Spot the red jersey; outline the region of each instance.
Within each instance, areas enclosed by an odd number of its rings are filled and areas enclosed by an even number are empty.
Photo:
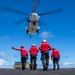
[[[37,55],[38,51],[39,52],[38,48],[32,46],[29,50],[31,56],[32,55]]]
[[[17,50],[21,52],[21,54],[20,52],[21,56],[28,56],[28,53],[26,49],[24,48],[14,48],[14,50]]]
[[[53,48],[47,43],[42,43],[39,48],[42,52],[46,51],[47,52]]]
[[[60,58],[60,54],[58,50],[53,50],[51,56],[52,57],[58,56],[56,57]]]

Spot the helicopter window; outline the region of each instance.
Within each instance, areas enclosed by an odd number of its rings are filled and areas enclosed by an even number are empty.
[[[34,20],[33,25],[36,25],[36,22]]]
[[[35,14],[34,16],[36,16]]]

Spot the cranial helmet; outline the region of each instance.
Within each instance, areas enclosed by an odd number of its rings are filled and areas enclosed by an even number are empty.
[[[53,48],[53,50],[56,50],[56,48]]]
[[[44,39],[42,42],[43,43],[44,43],[48,42]]]
[[[34,44],[32,44],[32,46],[37,46]]]
[[[24,48],[24,46],[21,46],[21,48]]]

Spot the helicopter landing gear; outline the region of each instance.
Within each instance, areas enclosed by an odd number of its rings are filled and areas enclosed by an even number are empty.
[[[29,30],[26,30],[27,35],[29,32]]]
[[[39,30],[36,30],[37,33],[39,33]]]

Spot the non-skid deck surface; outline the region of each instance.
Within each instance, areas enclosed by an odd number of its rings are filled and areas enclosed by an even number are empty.
[[[0,69],[0,75],[75,75],[75,69],[66,69],[54,70],[50,69],[47,71],[42,71],[42,69],[38,69],[35,71],[28,69],[24,70],[18,69]]]

